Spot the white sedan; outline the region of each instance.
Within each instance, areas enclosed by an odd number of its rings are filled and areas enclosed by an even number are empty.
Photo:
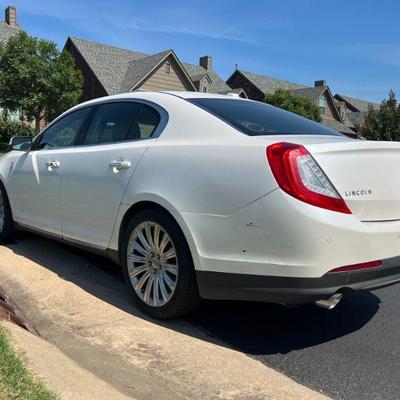
[[[12,241],[16,229],[29,230],[109,256],[122,266],[127,285],[136,303],[151,316],[164,319],[173,318],[190,312],[202,298],[263,301],[294,305],[313,302],[326,308],[333,308],[345,294],[364,289],[372,289],[399,282],[400,276],[400,144],[353,140],[306,119],[262,103],[227,96],[185,92],[136,92],[89,101],[69,110],[49,125],[34,139],[16,137],[11,140],[12,150],[0,159],[1,196],[0,217],[0,240]]]

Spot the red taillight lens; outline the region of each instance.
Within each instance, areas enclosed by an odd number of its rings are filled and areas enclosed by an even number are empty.
[[[351,214],[351,212],[343,200],[322,170],[307,150],[303,146],[290,143],[281,142],[268,146],[266,151],[269,164],[273,174],[280,188],[297,199],[312,205],[330,210],[347,214]]]
[[[362,263],[344,266],[336,268],[328,272],[340,272],[351,271],[362,270],[366,269],[379,267],[383,265],[381,260],[375,260],[377,261],[373,261]]]

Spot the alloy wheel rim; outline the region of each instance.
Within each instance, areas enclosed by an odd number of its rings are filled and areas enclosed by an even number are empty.
[[[0,232],[2,232],[4,226],[5,216],[4,200],[3,195],[0,190]]]
[[[133,231],[129,239],[127,253],[127,264],[129,277],[132,285],[137,295],[143,302],[152,307],[160,307],[166,304],[171,298],[175,292],[179,274],[178,261],[175,246],[170,236],[161,225],[151,221],[144,221],[137,226]]]

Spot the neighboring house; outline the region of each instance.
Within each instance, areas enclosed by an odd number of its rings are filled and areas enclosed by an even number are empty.
[[[4,44],[13,36],[20,32],[20,28],[17,23],[16,12],[16,8],[12,6],[8,6],[5,10],[5,20],[0,22],[0,43]],[[10,112],[9,110],[8,114],[9,118],[16,121],[20,119],[20,110]],[[4,110],[0,106],[0,112]]]
[[[322,80],[316,81],[313,87],[308,86],[274,78],[260,75],[236,69],[235,71],[227,81],[227,84],[232,88],[243,88],[249,98],[259,101],[263,101],[266,94],[272,94],[278,89],[285,89],[296,95],[307,98],[313,103],[319,106],[323,124],[329,127],[352,137],[358,136],[346,123],[346,114],[343,110],[343,104],[341,110],[338,105],[329,88],[326,82]]]
[[[20,30],[20,29],[17,23],[16,12],[16,8],[12,6],[8,6],[5,10],[5,19],[4,21],[0,21],[0,42],[3,43],[7,42],[11,37],[17,34]]]
[[[340,103],[345,110],[346,120],[345,122],[347,126],[356,131],[359,126],[362,125],[365,120],[366,115],[370,108],[374,110],[378,110],[381,106],[379,104],[365,100],[350,97],[338,94],[335,94],[334,97],[339,105]]]
[[[95,42],[69,37],[64,48],[69,51],[75,59],[76,67],[81,70],[84,77],[83,100],[87,100],[103,96],[138,90],[147,90],[196,91],[215,93],[225,93],[234,92],[213,69],[211,56],[200,57],[199,65],[182,63],[172,49],[151,55],[115,47]],[[246,97],[241,89],[239,95]]]

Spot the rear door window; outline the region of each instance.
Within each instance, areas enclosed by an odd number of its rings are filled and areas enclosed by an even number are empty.
[[[84,138],[82,144],[85,145],[100,144],[120,142],[128,139],[128,135],[133,125],[138,111],[140,107],[140,103],[130,102],[122,102],[120,103],[113,103],[103,104],[99,106],[95,113]]]

